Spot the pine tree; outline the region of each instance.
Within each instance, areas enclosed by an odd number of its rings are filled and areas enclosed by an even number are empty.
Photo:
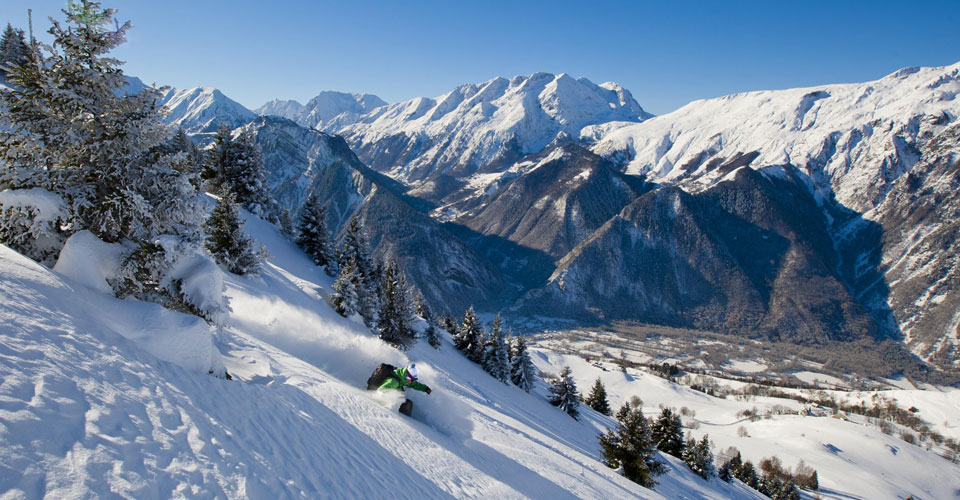
[[[359,295],[358,286],[360,279],[355,261],[350,260],[345,263],[332,287],[334,292],[332,296],[331,300],[336,311],[346,318],[358,313],[359,303]]]
[[[6,75],[11,72],[13,67],[28,64],[30,61],[31,50],[25,39],[25,35],[23,29],[15,29],[8,23],[6,28],[0,38],[0,74]]]
[[[425,331],[425,336],[429,345],[435,349],[440,349],[442,344],[440,334],[442,327],[443,329],[442,322],[436,318],[430,317],[427,321],[427,328]]]
[[[326,208],[317,195],[310,197],[303,210],[298,227],[299,234],[296,241],[297,245],[307,253],[317,266],[327,266],[334,262],[335,258],[331,243],[331,236],[326,225]]]
[[[759,477],[754,466],[751,461],[747,461],[734,471],[734,476],[742,482],[754,489],[759,490],[760,484]]]
[[[682,425],[679,415],[674,414],[672,410],[668,408],[664,408],[652,427],[652,432],[654,441],[659,450],[663,452],[678,458],[682,458],[684,447],[684,441]]]
[[[511,350],[511,381],[526,392],[530,392],[533,387],[536,375],[536,370],[529,355],[524,338],[519,336],[514,340]]]
[[[184,155],[183,160],[175,166],[176,170],[188,176],[193,187],[199,192],[202,187],[200,176],[201,168],[202,156],[197,146],[187,135],[183,128],[179,127],[170,142],[169,147],[172,153],[181,153]]]
[[[735,477],[739,478],[743,464],[742,458],[740,452],[738,452],[725,463],[724,463],[718,471],[718,476],[726,482],[730,482],[731,478]]]
[[[489,337],[488,333],[485,329],[481,328],[478,331],[476,342],[470,345],[466,353],[468,359],[482,366],[484,366],[486,362],[486,347]]]
[[[593,409],[605,415],[610,415],[611,411],[607,397],[605,388],[600,378],[598,377],[589,395],[584,402]]]
[[[656,450],[653,442],[648,422],[644,417],[640,407],[631,408],[630,403],[626,403],[617,411],[618,423],[616,430],[609,430],[600,437],[600,446],[606,463],[610,468],[621,469],[621,473],[630,480],[649,488],[657,484],[655,478],[664,472],[664,465],[654,457]]]
[[[88,229],[104,241],[151,241],[161,234],[199,234],[196,199],[188,181],[172,168],[177,159],[159,153],[158,149],[165,142],[167,132],[156,104],[159,92],[149,88],[136,95],[122,93],[125,83],[118,61],[105,55],[122,42],[129,22],[112,32],[106,27],[112,25],[114,9],[101,10],[97,2],[84,2],[81,6],[71,2],[67,29],[54,20],[49,32],[55,38],[53,46],[44,46],[47,56],[16,68],[9,76],[14,88],[0,94],[0,156],[7,167],[0,172],[0,186],[13,189],[41,187],[60,196],[67,203],[72,231]]]
[[[359,217],[355,215],[350,220],[344,236],[343,246],[338,259],[340,263],[351,261],[355,264],[358,278],[357,287],[358,300],[357,311],[361,316],[367,326],[372,328],[376,322],[376,315],[379,308],[381,291],[380,284],[380,277],[382,273],[377,270],[370,259],[363,228]]]
[[[465,313],[462,322],[453,338],[455,347],[466,355],[470,360],[470,353],[475,351],[477,345],[482,341],[482,330],[472,305]]]
[[[509,349],[503,336],[502,327],[502,321],[499,312],[493,322],[490,334],[486,343],[484,361],[484,369],[495,378],[506,384],[510,380]]]
[[[732,474],[728,463],[724,463],[717,471],[718,477],[721,480],[728,483],[732,480]]]
[[[558,378],[553,381],[550,389],[551,395],[549,400],[552,405],[556,406],[565,411],[577,421],[579,418],[579,394],[572,376],[569,366],[565,366],[562,370]]]
[[[699,442],[691,438],[687,440],[682,458],[689,468],[704,479],[708,479],[716,474],[713,462],[713,455],[710,448],[708,436],[704,435]]]
[[[182,173],[184,158],[167,147],[167,128],[158,109],[159,91],[149,87],[134,95],[123,91],[126,85],[119,61],[106,55],[123,42],[131,23],[114,23],[114,9],[101,9],[98,2],[68,2],[66,28],[54,20],[49,31],[54,40],[52,45],[33,48],[24,63],[10,69],[7,76],[12,88],[0,94],[0,164],[0,189],[44,188],[63,202],[65,236],[85,229],[107,242],[126,242],[133,247],[119,275],[110,281],[119,296],[133,295],[147,299],[178,296],[175,280],[166,279],[180,257],[200,249],[202,240],[199,198],[189,176]],[[154,243],[162,236],[166,242],[162,248]]]
[[[226,125],[222,124],[218,127],[212,146],[208,152],[202,175],[213,192],[221,194],[228,192],[233,193],[238,203],[253,214],[265,220],[279,224],[279,207],[269,194],[266,178],[266,172],[260,147],[251,132],[242,130],[236,138]]]
[[[412,327],[413,313],[413,306],[407,295],[406,282],[403,272],[398,267],[397,261],[392,261],[385,267],[382,279],[382,287],[384,298],[381,304],[378,317],[378,329],[380,333],[380,338],[401,350],[407,350],[415,341],[415,334]]]
[[[224,266],[231,272],[238,275],[255,274],[259,273],[266,255],[262,245],[258,250],[253,239],[244,235],[243,230],[244,223],[240,218],[239,210],[233,198],[232,193],[228,194],[220,199],[204,226],[208,234],[205,245],[218,263]]]

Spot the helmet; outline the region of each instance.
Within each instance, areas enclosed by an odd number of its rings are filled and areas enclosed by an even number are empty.
[[[412,363],[407,366],[407,375],[408,381],[413,381],[419,379],[417,368],[415,364],[416,363]]]

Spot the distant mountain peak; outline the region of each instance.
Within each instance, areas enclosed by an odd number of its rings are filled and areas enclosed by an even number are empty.
[[[374,94],[348,93],[327,90],[319,93],[303,105],[294,100],[281,100],[275,99],[257,108],[256,112],[261,115],[275,115],[290,119],[305,127],[323,130],[329,130],[352,122],[353,118],[368,112],[387,103]]]
[[[172,125],[183,128],[190,133],[212,132],[222,123],[232,128],[237,127],[249,122],[256,117],[254,113],[235,101],[224,95],[219,89],[211,87],[196,87],[188,89],[178,89],[170,88],[163,93],[160,104],[166,111],[166,121]]]
[[[376,169],[415,187],[435,182],[440,175],[461,179],[479,170],[507,166],[523,155],[540,151],[559,137],[579,137],[583,127],[612,121],[639,122],[651,118],[625,89],[614,83],[597,85],[584,78],[577,79],[565,73],[557,74],[540,72],[511,78],[497,77],[485,82],[463,84],[436,98],[421,97],[377,108],[336,131],[346,138],[361,159]],[[443,190],[429,197],[443,196]]]

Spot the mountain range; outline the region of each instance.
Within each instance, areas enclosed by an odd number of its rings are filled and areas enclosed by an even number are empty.
[[[461,86],[441,96],[386,104],[374,96],[326,92],[307,103],[271,101],[257,111],[289,118],[254,118],[228,105],[217,91],[178,91],[166,100],[172,121],[198,133],[209,128],[213,115],[254,129],[265,154],[273,195],[295,214],[313,192],[330,201],[330,225],[339,232],[350,215],[362,214],[377,255],[399,257],[420,281],[415,283],[436,308],[458,314],[470,304],[523,317],[553,317],[593,323],[625,320],[692,328],[815,346],[840,341],[893,339],[941,368],[956,369],[959,328],[956,235],[960,64],[936,68],[907,68],[873,82],[745,93],[693,102],[667,115],[652,117],[620,85],[542,73]]]

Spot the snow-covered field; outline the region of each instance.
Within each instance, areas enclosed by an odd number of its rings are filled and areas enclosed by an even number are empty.
[[[793,400],[759,397],[748,401],[716,398],[645,372],[629,369],[622,371],[613,363],[600,363],[601,367],[574,355],[563,355],[538,349],[534,360],[540,370],[556,373],[565,365],[570,366],[580,391],[588,392],[598,377],[603,381],[612,407],[616,408],[632,396],[642,398],[646,416],[657,417],[661,407],[686,408],[693,414],[684,418],[686,436],[699,439],[706,433],[714,443],[714,453],[731,446],[738,448],[745,459],[758,463],[763,457],[778,456],[785,467],[794,467],[800,459],[817,470],[823,498],[901,499],[907,497],[939,499],[960,498],[960,467],[931,451],[905,442],[894,435],[887,435],[853,415],[847,420],[834,418],[796,415],[803,405]],[[896,398],[902,407],[916,406],[931,427],[948,436],[955,435],[960,424],[960,389],[939,391],[903,390],[881,392],[887,399]],[[760,414],[788,410],[787,413],[751,420],[738,415],[741,411],[758,409]],[[835,393],[845,395],[849,401],[870,399],[874,393]]]
[[[386,346],[360,325],[339,317],[324,301],[332,280],[266,223],[249,218],[246,230],[269,248],[272,258],[260,278],[227,277],[225,291],[230,301],[229,326],[220,332],[196,318],[134,300],[117,300],[103,290],[102,273],[83,271],[82,266],[98,267],[100,262],[62,264],[55,273],[0,245],[0,498],[376,498],[760,498],[742,484],[700,479],[673,458],[665,457],[669,470],[654,491],[637,486],[600,463],[597,434],[613,421],[588,410],[579,423],[546,403],[542,384],[531,395],[496,381],[456,352],[447,340],[439,352],[421,342],[406,355]],[[416,404],[412,420],[395,412],[399,401],[373,397],[361,388],[377,362],[401,364],[414,359],[433,394],[409,394]],[[916,467],[938,460],[942,477],[959,477],[952,464],[908,450],[901,456],[922,458]],[[234,380],[208,375],[225,367]],[[842,448],[847,442],[830,439]]]

